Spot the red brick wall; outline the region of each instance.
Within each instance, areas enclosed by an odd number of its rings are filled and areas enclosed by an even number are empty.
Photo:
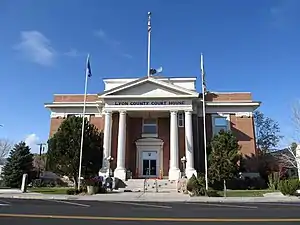
[[[223,93],[225,94],[220,93],[220,94],[211,93],[207,95],[206,98],[207,101],[241,101],[251,101],[252,99],[252,94],[250,93]]]
[[[256,152],[255,137],[255,133],[253,123],[253,117],[236,117],[235,115],[231,115],[230,117],[231,123],[231,129],[234,134],[235,134],[238,140],[241,147],[241,152],[244,156],[246,160],[245,161],[247,170],[250,171],[255,171],[257,168],[257,161],[255,158]]]
[[[54,95],[54,102],[83,102],[84,100],[84,95],[79,94],[77,95],[67,95],[61,94],[63,95]],[[92,102],[98,100],[98,95],[96,94],[89,94],[91,95],[87,95],[87,102]]]
[[[112,116],[112,136],[111,151],[111,155],[114,159],[111,164],[111,168],[113,171],[116,167],[117,163],[117,150],[118,136],[118,132],[119,114],[117,113],[113,113]]]
[[[136,161],[137,154],[136,156],[136,146],[135,142],[140,138],[141,138],[142,130],[142,118],[132,118],[128,116],[127,117],[127,131],[126,150],[126,156],[125,163],[126,169],[130,169],[133,173],[133,176],[136,177],[138,176],[137,172],[137,168]]]
[[[58,118],[51,118],[50,126],[50,130],[49,137],[51,137],[55,134],[53,133],[56,133],[59,127],[64,120],[64,118],[60,117],[56,117]]]
[[[182,169],[182,164],[180,159],[184,156],[185,156],[185,127],[179,127],[178,130],[178,139],[179,153],[179,157],[178,161],[179,160],[178,164],[180,169]]]
[[[168,176],[169,165],[170,143],[170,119],[168,118],[158,118],[158,137],[163,140],[164,144],[163,149],[163,176]]]
[[[90,118],[90,123],[94,125],[98,128],[98,130],[103,132],[104,130],[104,123],[105,119],[103,115],[103,117],[95,117],[95,115],[91,115]]]

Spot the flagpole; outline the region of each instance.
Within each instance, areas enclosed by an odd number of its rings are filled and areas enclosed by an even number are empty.
[[[150,77],[150,58],[151,42],[151,12],[148,12],[148,43],[147,58],[147,76]]]
[[[82,121],[82,127],[81,136],[80,153],[79,169],[78,184],[78,190],[80,189],[81,183],[82,164],[83,146],[84,137],[85,121],[86,103],[87,94],[88,76],[89,75],[87,66],[89,61],[89,55],[88,53],[86,64],[86,72],[85,81],[84,98],[83,106]]]
[[[202,102],[203,126],[204,145],[204,149],[205,167],[205,185],[207,192],[208,190],[208,166],[207,151],[206,128],[206,113],[205,100],[205,96],[206,90],[205,85],[204,74],[205,76],[203,55],[201,52],[201,71],[202,89]]]

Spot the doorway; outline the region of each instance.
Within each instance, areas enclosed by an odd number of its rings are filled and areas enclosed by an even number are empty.
[[[142,176],[147,177],[156,177],[157,175],[157,152],[155,151],[144,151],[142,154]]]

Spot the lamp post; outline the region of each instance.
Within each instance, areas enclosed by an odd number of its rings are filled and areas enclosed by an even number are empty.
[[[109,156],[107,157],[108,165],[108,175],[110,178],[111,175],[111,171],[110,173],[111,169],[110,166],[111,168],[111,162],[115,159],[111,156]]]
[[[181,159],[182,164],[183,168],[183,176],[181,177],[185,177],[186,175],[186,171],[185,173],[186,168],[185,170],[186,163],[187,161],[185,156],[184,155]]]

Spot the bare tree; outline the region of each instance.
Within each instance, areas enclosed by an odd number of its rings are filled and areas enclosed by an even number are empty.
[[[0,139],[0,161],[7,157],[12,147],[12,142],[10,140],[6,139]]]
[[[296,168],[298,168],[298,162],[300,158],[298,151],[299,153],[298,147],[295,153],[291,147],[288,147],[280,152],[276,157],[278,160],[278,161],[283,167],[291,169]]]

